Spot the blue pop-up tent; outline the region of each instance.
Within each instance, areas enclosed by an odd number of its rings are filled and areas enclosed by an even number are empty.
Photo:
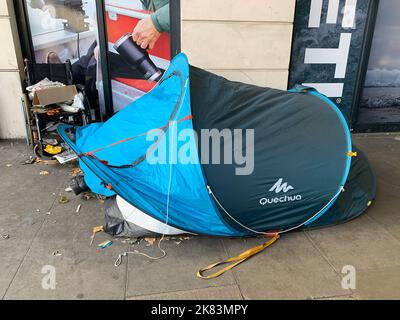
[[[104,123],[97,123],[79,128],[60,126],[59,133],[79,156],[86,183],[93,192],[111,197],[116,195],[139,212],[141,216],[183,232],[221,236],[245,236],[274,231],[280,232],[344,222],[359,215],[369,206],[375,195],[375,179],[365,155],[352,146],[348,127],[338,108],[328,99],[313,89],[299,86],[289,91],[285,91],[232,82],[203,70],[189,66],[185,54],[179,54],[174,58],[157,86],[150,92],[126,107]],[[219,137],[217,145],[202,137],[205,131],[210,139]],[[224,152],[232,147],[233,158]],[[227,158],[214,161],[219,154]],[[208,155],[208,161],[202,161],[204,154]]]

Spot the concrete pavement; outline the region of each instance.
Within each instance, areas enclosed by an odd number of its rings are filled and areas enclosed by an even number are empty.
[[[102,202],[97,199],[86,200],[64,191],[69,183],[72,166],[34,164],[22,166],[21,162],[30,152],[23,142],[0,141],[0,234],[9,234],[9,239],[0,240],[0,298],[5,299],[376,299],[381,298],[400,299],[400,134],[366,134],[353,136],[354,141],[367,155],[376,171],[378,187],[376,203],[362,216],[348,223],[333,227],[284,235],[276,244],[217,279],[207,281],[196,278],[195,273],[200,267],[237,254],[264,241],[260,238],[244,239],[223,239],[207,237],[192,237],[188,240],[178,241],[171,240],[161,243],[168,256],[159,260],[150,260],[142,256],[130,256],[124,259],[119,267],[114,267],[114,261],[121,252],[132,250],[131,245],[116,238],[113,245],[103,250],[97,248],[96,244],[112,238],[106,234],[97,234],[93,247],[89,245],[92,227],[103,224]],[[350,264],[356,268],[356,289],[342,289],[342,267]],[[54,266],[56,271],[56,290],[46,290],[42,288],[43,270],[45,265]],[[136,248],[153,255],[160,254],[156,246],[146,246],[145,240]],[[58,200],[61,195],[67,195],[70,201],[62,205]],[[76,208],[80,203],[82,209],[76,214]],[[40,171],[48,171],[49,175],[41,175]]]

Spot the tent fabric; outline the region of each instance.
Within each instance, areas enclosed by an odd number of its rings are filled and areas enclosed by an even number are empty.
[[[351,164],[349,175],[343,190],[338,198],[324,215],[304,227],[307,229],[323,227],[343,223],[356,218],[362,214],[372,203],[376,195],[376,178],[368,159],[362,151],[357,147],[353,145],[353,150],[357,153],[357,157],[354,157]]]
[[[154,165],[147,161],[143,161],[134,167],[121,169],[107,166],[98,160],[87,157],[80,157],[81,167],[85,175],[85,181],[92,191],[108,196],[116,193],[142,211],[161,221],[167,221],[172,226],[192,232],[225,236],[236,234],[235,230],[221,219],[217,210],[205,187],[205,181],[200,165],[184,165],[174,164],[170,167],[169,151],[167,147],[166,163]],[[149,94],[145,95],[116,114],[105,123],[86,126],[76,129],[76,145],[62,132],[69,127],[65,126],[60,128],[60,133],[77,153],[81,153],[97,149],[125,138],[135,136],[156,128],[164,127],[173,115],[173,121],[183,118],[190,114],[189,73],[188,63],[185,55],[180,55],[174,59],[158,85]],[[123,165],[132,163],[143,156],[154,141],[146,141],[145,135],[135,139],[101,151],[95,154],[100,159],[106,160],[112,165]],[[177,130],[192,129],[192,121],[184,121],[176,124]],[[172,174],[169,207],[171,214],[167,215],[166,208],[170,170]],[[170,141],[171,127],[160,138],[166,141]],[[192,143],[191,149],[196,150],[195,139],[189,139]],[[178,141],[175,149],[179,149],[185,141]],[[180,102],[177,110],[174,115],[174,109],[178,101]],[[112,192],[105,187],[112,184]],[[193,157],[198,157],[197,153],[193,153]]]
[[[236,167],[232,165],[210,164],[203,164],[203,169],[209,185],[225,209],[220,213],[228,222],[232,220],[230,216],[226,216],[225,210],[242,224],[258,231],[280,229],[283,225],[289,228],[296,226],[307,220],[314,214],[321,211],[335,196],[346,181],[351,160],[346,153],[351,150],[351,141],[347,125],[337,108],[311,89],[303,93],[289,92],[230,81],[201,69],[191,67],[191,103],[194,120],[194,126],[198,133],[203,129],[241,129],[254,128],[254,172],[249,175],[235,175]],[[268,191],[280,180],[294,188],[288,192],[280,192]],[[223,154],[226,143],[232,143],[221,138],[221,142],[216,150],[210,147],[211,158],[214,151]],[[245,153],[246,146],[243,142],[241,154]],[[287,199],[295,197],[301,197],[300,201]],[[272,201],[262,205],[260,201]]]
[[[312,89],[299,88],[291,92],[248,85],[230,81],[189,65],[185,54],[179,54],[174,58],[157,86],[150,92],[126,107],[104,123],[97,123],[76,129],[74,142],[68,134],[73,128],[63,125],[59,127],[60,134],[76,153],[80,154],[80,163],[86,182],[93,192],[109,196],[117,194],[134,206],[154,218],[179,229],[194,233],[222,236],[247,236],[259,232],[287,229],[314,225],[334,209],[335,219],[339,220],[342,207],[335,205],[349,174],[351,159],[348,152],[352,150],[349,130],[340,112],[334,104]],[[188,134],[185,141],[172,139],[185,129],[195,129],[199,137],[205,129],[227,129],[233,132],[231,143],[241,136],[245,142],[246,129],[254,129],[254,170],[248,175],[237,175],[238,164],[199,163],[204,140],[195,140],[194,132]],[[190,150],[191,162],[182,164],[174,158],[175,153],[183,149]],[[223,140],[218,147],[209,147],[210,157],[219,151],[222,155],[229,140]],[[166,153],[165,163],[152,163],[162,150]],[[354,211],[351,205],[346,207],[347,220]],[[246,155],[246,144],[234,147]],[[93,156],[87,152],[98,150]],[[152,132],[150,139],[145,132]],[[335,221],[323,220],[329,224]]]

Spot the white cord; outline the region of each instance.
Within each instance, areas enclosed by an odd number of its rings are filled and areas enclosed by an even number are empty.
[[[278,234],[286,233],[290,231],[294,230],[302,226],[316,217],[332,203],[343,190],[343,186],[341,186],[336,194],[332,197],[328,203],[315,214],[311,217],[302,223],[294,227],[293,227],[280,231],[275,232]],[[272,233],[270,232],[263,232],[252,229],[244,225],[238,221],[230,214],[228,212],[222,205],[217,198],[211,189],[207,184],[207,188],[212,197],[225,213],[235,222],[242,227],[254,233],[259,234],[268,235]]]
[[[231,215],[228,212],[222,205],[214,194],[210,187],[210,186],[207,185],[207,188],[209,192],[212,196],[216,202],[230,218],[239,225],[244,228],[254,233],[259,234],[267,234],[266,232],[262,232],[254,230],[244,225],[238,221]]]
[[[122,262],[122,258],[130,254],[142,255],[152,260],[158,260],[164,258],[167,254],[165,250],[161,248],[161,242],[164,240],[165,236],[165,232],[163,232],[162,236],[159,241],[157,245],[162,254],[160,256],[154,257],[142,252],[138,251],[139,250],[129,251],[125,252],[119,255],[114,264],[117,268]],[[169,216],[170,197],[172,182],[172,162],[170,158],[169,173],[169,178],[167,195],[166,206],[166,216],[165,225],[168,226]],[[172,141],[172,145],[171,149],[173,153],[174,150],[173,141],[175,139],[171,139]],[[170,126],[170,128],[175,128],[172,126]]]

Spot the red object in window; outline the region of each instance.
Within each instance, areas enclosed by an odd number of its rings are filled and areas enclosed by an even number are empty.
[[[127,8],[115,6],[107,5],[106,8],[106,17],[107,35],[109,43],[113,44],[114,42],[127,33],[132,33],[135,27],[143,15],[148,15],[152,12],[141,10],[135,10]],[[162,33],[155,46],[152,50],[148,50],[149,54],[163,59],[169,60],[171,59],[170,52],[170,33]]]

